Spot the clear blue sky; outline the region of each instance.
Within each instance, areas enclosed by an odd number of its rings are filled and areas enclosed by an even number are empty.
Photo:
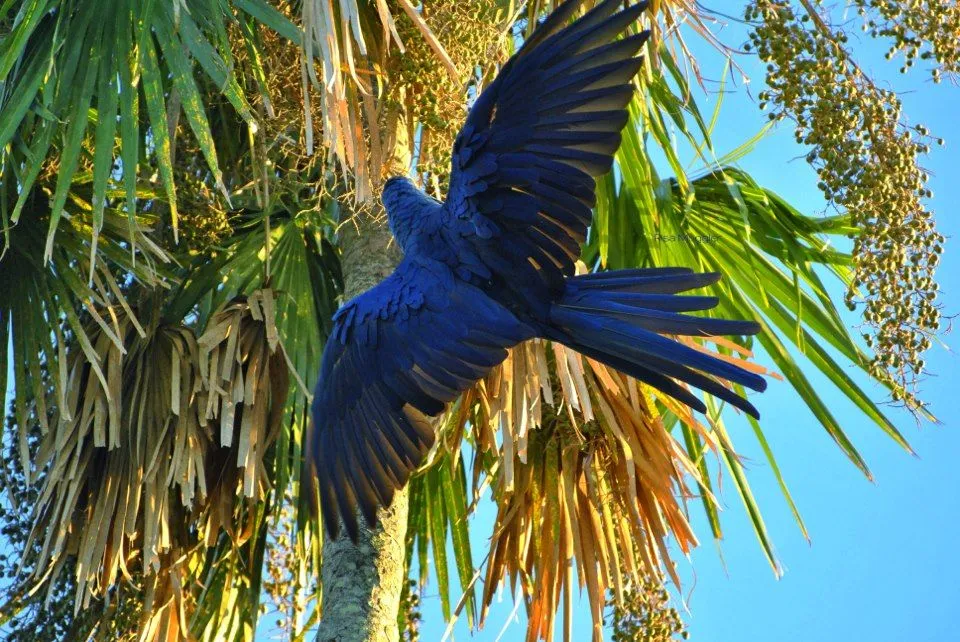
[[[936,345],[927,360],[934,375],[925,383],[924,395],[944,424],[917,429],[908,414],[891,413],[919,455],[911,458],[870,425],[819,376],[811,377],[873,469],[877,481],[871,485],[844,457],[786,384],[774,382],[766,394],[752,397],[762,414],[766,433],[813,538],[812,546],[803,539],[746,424],[735,420],[729,426],[738,449],[747,459],[751,481],[786,573],[777,581],[766,563],[732,486],[721,493],[725,534],[721,558],[698,509],[693,511],[694,524],[704,542],[689,561],[679,560],[689,612],[685,616],[693,640],[700,642],[804,641],[939,642],[960,639],[955,618],[960,598],[960,557],[956,542],[960,528],[960,435],[957,431],[956,382],[950,382],[960,363],[950,350]],[[960,88],[931,84],[921,69],[904,78],[882,60],[878,46],[869,43],[863,67],[902,90],[907,115],[948,140],[946,148],[936,148],[924,164],[933,174],[934,208],[948,243],[939,278],[947,313],[960,311],[960,248],[953,241],[960,227],[953,208],[960,200],[960,169],[952,162],[960,145]],[[801,210],[813,214],[823,209],[813,174],[802,159],[806,151],[794,143],[789,126],[783,126],[765,139],[740,165],[763,185],[781,194]],[[766,122],[742,87],[729,86],[714,142],[721,153],[738,145]],[[440,639],[444,627],[434,584],[424,598],[422,640],[429,642]],[[486,628],[471,637],[479,642],[494,641],[509,618],[513,603],[507,596],[493,607]],[[475,558],[480,560],[493,517],[489,506],[483,506],[473,522]],[[718,55],[692,40],[706,78],[720,78]],[[762,69],[752,57],[739,59],[757,93],[762,86]],[[582,604],[577,613],[574,640],[589,640],[589,614]],[[520,640],[525,630],[521,606],[519,620],[508,625],[502,640]],[[721,39],[734,46],[744,41],[744,32],[733,24],[721,31]],[[272,618],[264,618],[258,639],[269,640]],[[458,640],[471,638],[463,621],[454,629]],[[713,98],[700,97],[701,109],[711,110]],[[865,383],[880,399],[880,390]]]

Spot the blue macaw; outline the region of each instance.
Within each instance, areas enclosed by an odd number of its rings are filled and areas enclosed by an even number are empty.
[[[595,204],[595,178],[610,170],[628,115],[626,107],[634,92],[632,80],[643,62],[638,53],[650,32],[621,37],[647,7],[646,1],[618,11],[623,0],[607,0],[565,27],[583,0],[568,0],[539,26],[477,99],[454,143],[449,191],[445,203],[427,196],[405,177],[387,179],[381,196],[392,232],[405,257],[383,282],[346,303],[336,313],[315,393],[307,456],[317,478],[322,512],[330,538],[336,539],[341,517],[351,540],[358,536],[357,505],[372,527],[379,506],[386,506],[423,460],[436,438],[430,420],[506,358],[508,348],[536,337],[558,342],[637,379],[704,413],[704,403],[677,382],[685,382],[758,417],[755,407],[720,382],[724,379],[760,391],[766,387],[764,378],[664,336],[748,335],[760,331],[753,321],[721,320],[680,314],[714,308],[719,300],[709,296],[681,296],[677,293],[717,283],[719,274],[699,274],[685,268],[630,269],[575,276],[575,268]]]

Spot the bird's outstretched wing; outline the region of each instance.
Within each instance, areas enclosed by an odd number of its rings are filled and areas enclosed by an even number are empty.
[[[324,521],[330,537],[336,539],[341,516],[349,536],[355,541],[358,533],[357,506],[370,525],[375,524],[377,507],[390,505],[394,492],[405,484],[411,472],[420,465],[434,441],[434,431],[428,420],[507,357],[506,349],[530,337],[533,333],[508,311],[474,287],[453,277],[447,267],[408,257],[387,279],[342,307],[335,316],[333,333],[328,340],[312,407],[313,424],[307,445],[308,462],[316,470]]]
[[[761,391],[766,385],[763,378],[660,335],[695,336],[758,333],[758,323],[682,315],[682,311],[708,310],[718,304],[715,299],[674,296],[681,292],[715,282],[719,275],[695,275],[688,269],[621,271],[581,277],[573,276],[595,203],[595,178],[609,171],[628,118],[627,106],[634,94],[633,79],[643,63],[638,53],[649,35],[645,32],[629,34],[647,5],[644,1],[621,10],[623,0],[606,0],[565,27],[583,3],[569,0],[543,22],[477,99],[454,145],[449,193],[444,204],[447,226],[457,231],[461,261],[468,270],[493,284],[499,300],[525,309],[544,326],[542,335],[616,368],[703,412],[705,406],[678,382],[697,387],[757,417],[756,408],[724,385],[723,379]]]
[[[647,38],[647,32],[615,39],[637,21],[647,3],[637,4],[617,13],[623,0],[607,0],[565,28],[564,24],[583,2],[570,0],[554,12],[533,34],[476,100],[454,145],[450,187],[445,205],[449,219],[465,237],[471,237],[478,256],[473,260],[503,279],[527,301],[547,300],[564,288],[563,277],[572,275],[595,203],[595,177],[608,171],[621,140],[620,132],[629,118],[626,107],[634,92],[632,81],[643,61],[636,55]]]

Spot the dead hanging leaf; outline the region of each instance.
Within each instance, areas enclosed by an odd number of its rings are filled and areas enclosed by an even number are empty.
[[[201,456],[209,440],[191,405],[199,386],[196,363],[197,347],[192,331],[182,326],[158,326],[145,333],[126,309],[108,311],[114,330],[108,333],[98,322],[86,329],[96,351],[104,378],[97,377],[82,350],[69,355],[67,399],[68,414],[63,412],[42,443],[35,465],[50,464],[35,510],[35,525],[30,538],[41,543],[41,552],[31,579],[41,581],[48,568],[60,568],[66,555],[76,556],[77,591],[75,610],[88,606],[92,597],[101,595],[121,577],[132,577],[131,560],[144,575],[159,572],[162,557],[187,545],[181,525],[187,523],[195,501],[207,485]]]
[[[404,51],[390,8],[384,0],[376,0],[375,10],[379,25],[361,19],[362,12],[356,0],[307,0],[302,3],[303,47],[302,78],[303,107],[307,124],[307,153],[313,153],[313,117],[310,96],[311,86],[320,92],[322,145],[355,185],[354,196],[358,202],[369,201],[374,195],[374,185],[382,179],[381,171],[388,167],[390,159],[385,157],[391,145],[383,145],[382,137],[390,137],[390,131],[381,131],[378,111],[372,99],[383,88],[376,85],[374,67],[382,68],[394,43],[401,55]],[[459,72],[446,50],[415,7],[406,0],[398,3],[453,79],[459,78]]]
[[[195,574],[207,543],[215,542],[222,527],[238,547],[250,537],[258,513],[250,507],[263,500],[270,487],[265,458],[279,432],[289,385],[286,359],[274,323],[274,294],[266,289],[234,302],[214,314],[199,341],[188,326],[155,324],[144,330],[126,306],[99,311],[99,319],[110,318],[109,331],[102,322],[92,321],[86,329],[98,359],[96,364],[88,362],[86,350],[68,354],[66,405],[45,435],[32,469],[48,468],[34,511],[34,526],[25,550],[37,543],[41,551],[27,580],[37,589],[45,583],[51,588],[68,557],[75,558],[77,585],[75,611],[86,607],[122,582],[139,582],[145,599],[139,638],[144,642],[189,639],[187,623],[194,604]]]
[[[469,434],[478,452],[473,469],[473,488],[482,488],[492,480],[498,511],[492,534],[480,614],[481,625],[498,587],[508,578],[514,590],[519,585],[528,613],[527,641],[553,639],[561,600],[569,601],[574,567],[581,588],[586,588],[594,624],[593,640],[601,640],[600,622],[609,592],[622,601],[625,587],[646,577],[666,573],[679,584],[669,553],[668,541],[686,555],[698,542],[687,519],[686,500],[693,496],[688,483],[709,494],[700,469],[662,422],[655,403],[660,403],[701,440],[704,449],[717,453],[720,447],[715,431],[701,423],[686,406],[594,360],[588,359],[562,346],[537,340],[513,348],[504,363],[464,396],[451,415],[443,434]],[[740,347],[720,339],[706,339],[742,357],[751,356]],[[738,357],[721,355],[726,360],[766,375],[770,373]],[[570,636],[571,606],[565,607],[563,631]],[[715,355],[696,340],[683,338],[686,343]]]
[[[245,528],[236,533],[235,500],[238,494],[248,502],[261,501],[270,487],[270,474],[265,465],[264,457],[280,432],[282,415],[289,387],[287,362],[277,334],[274,315],[275,294],[269,290],[260,290],[245,299],[237,299],[212,316],[207,331],[199,338],[199,369],[203,383],[198,399],[200,422],[219,436],[218,447],[209,450],[205,465],[210,477],[221,481],[211,491],[201,519],[208,542],[213,542],[222,527],[241,544]]]

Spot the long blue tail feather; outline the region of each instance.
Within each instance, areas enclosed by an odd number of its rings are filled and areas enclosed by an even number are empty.
[[[764,378],[734,364],[688,346],[664,335],[690,336],[750,335],[759,332],[759,325],[752,321],[717,319],[678,313],[682,311],[706,310],[717,306],[718,298],[706,296],[683,296],[676,293],[717,282],[718,274],[696,274],[680,267],[648,270],[625,270],[571,277],[565,292],[551,307],[547,336],[649,384],[700,412],[705,410],[704,404],[676,382],[691,385],[758,417],[757,408],[725,386],[721,379],[761,391],[767,386]]]

